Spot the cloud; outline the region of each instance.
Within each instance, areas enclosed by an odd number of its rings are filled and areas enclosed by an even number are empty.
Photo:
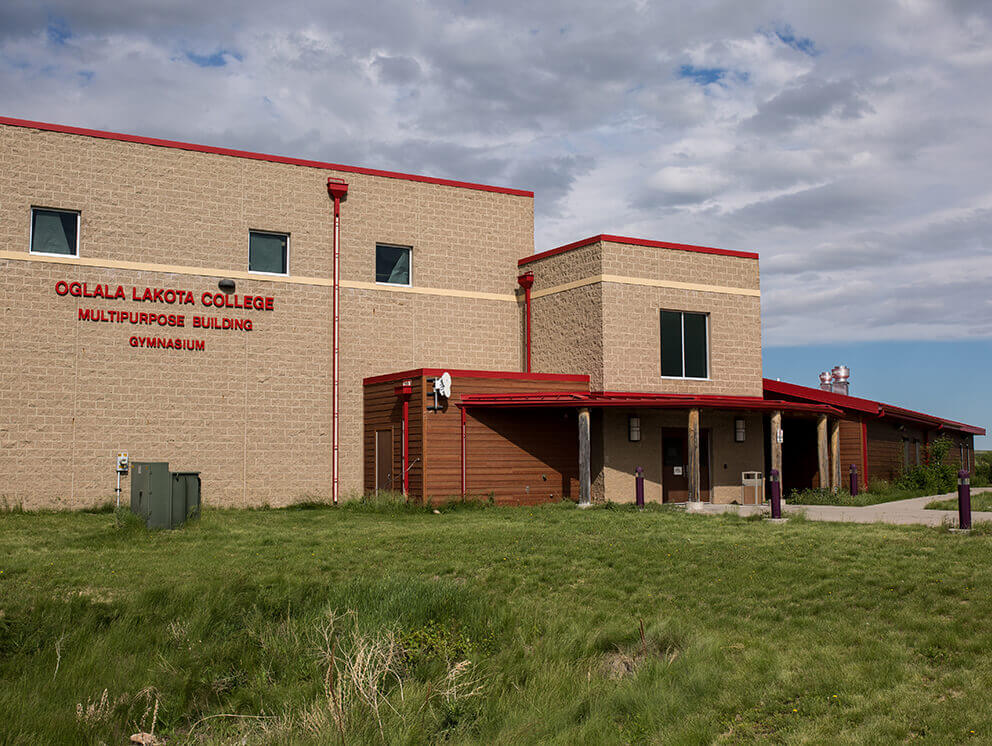
[[[603,231],[761,252],[765,343],[991,336],[992,308],[983,291],[992,275],[992,195],[987,172],[992,146],[987,130],[992,104],[984,94],[992,69],[992,7],[987,2],[782,4],[776,0],[693,4],[551,0],[542,3],[385,0],[381,3],[148,0],[122,4],[114,0],[13,0],[0,6],[0,95],[6,115],[534,189],[538,249]]]

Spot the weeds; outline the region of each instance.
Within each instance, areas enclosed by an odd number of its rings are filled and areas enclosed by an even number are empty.
[[[913,527],[790,522],[774,527],[746,520],[698,521],[670,509],[578,511],[567,505],[513,509],[459,509],[441,518],[424,509],[336,510],[206,511],[194,531],[122,533],[107,516],[63,512],[4,519],[0,539],[0,743],[124,743],[137,730],[175,744],[401,743],[862,742],[904,742],[924,733],[937,743],[992,739],[992,671],[980,655],[992,644],[989,552],[989,527],[979,526],[966,538]]]

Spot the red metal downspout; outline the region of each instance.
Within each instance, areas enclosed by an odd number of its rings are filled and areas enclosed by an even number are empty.
[[[339,300],[340,282],[340,204],[346,197],[349,185],[342,180],[328,177],[327,184],[328,195],[333,199],[334,211],[333,242],[332,299],[332,503],[337,506],[339,497],[339,328],[340,306]]]
[[[412,380],[405,380],[393,390],[397,396],[402,397],[403,404],[402,411],[402,488],[403,496],[408,496],[409,492],[409,409],[410,399],[412,392]]]
[[[534,274],[531,270],[517,277],[518,284],[524,289],[526,313],[526,363],[525,372],[531,373],[531,288],[534,282]]]
[[[467,492],[467,434],[466,411],[466,407],[462,406],[461,409],[461,496],[464,498]]]

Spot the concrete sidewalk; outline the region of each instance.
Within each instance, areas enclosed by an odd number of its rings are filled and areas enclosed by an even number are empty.
[[[914,524],[932,526],[950,525],[955,528],[958,524],[957,510],[926,510],[925,506],[935,500],[957,499],[957,492],[897,501],[861,507],[784,504],[783,515],[804,513],[808,520],[861,523]],[[743,516],[759,513],[767,515],[770,511],[769,505],[753,506],[719,505],[704,504],[689,509],[693,512],[712,514],[734,512]],[[972,512],[972,523],[992,522],[992,512]],[[977,488],[972,490],[972,495],[992,490],[992,488]]]

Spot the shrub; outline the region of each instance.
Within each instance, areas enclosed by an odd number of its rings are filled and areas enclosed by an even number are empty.
[[[942,437],[926,446],[924,463],[907,469],[897,482],[897,486],[907,489],[924,491],[930,494],[941,494],[956,490],[957,469],[955,465],[945,463],[945,459],[949,452],[952,444],[950,438]]]

